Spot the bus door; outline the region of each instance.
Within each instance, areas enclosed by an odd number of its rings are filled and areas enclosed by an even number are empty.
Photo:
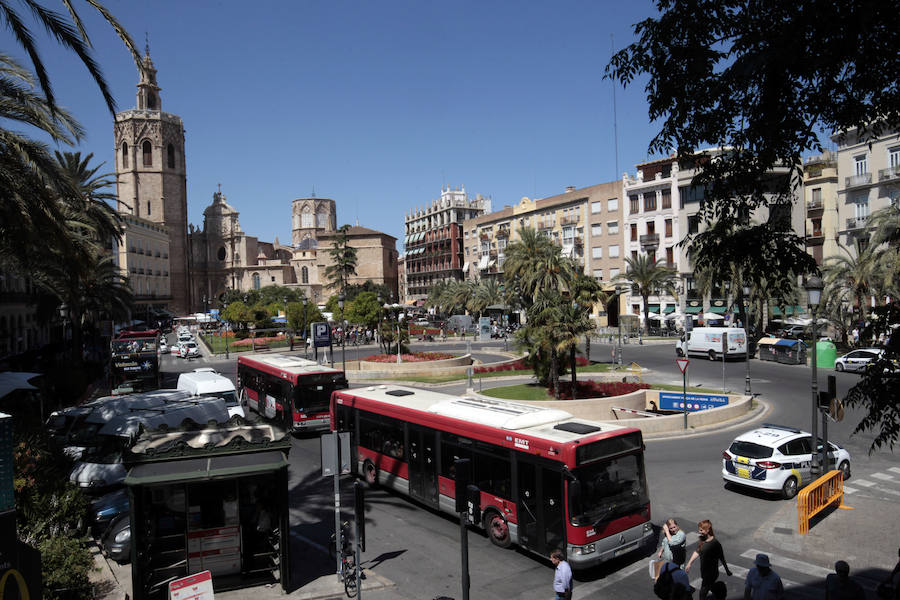
[[[517,478],[518,497],[517,502],[518,532],[518,541],[519,545],[545,556],[549,555],[552,550],[560,547],[565,552],[564,517],[562,486],[562,473],[556,468],[520,459],[518,463]]]
[[[438,507],[438,494],[439,496],[437,473],[436,438],[435,431],[409,424],[408,429],[408,454],[409,492],[411,496],[433,507]]]

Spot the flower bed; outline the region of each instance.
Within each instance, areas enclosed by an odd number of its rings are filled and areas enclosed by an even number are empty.
[[[444,360],[448,359],[455,358],[455,355],[439,352],[421,352],[423,353],[401,354],[401,362],[420,362]],[[388,363],[395,363],[397,360],[397,354],[379,354],[366,357],[360,360],[367,362]]]
[[[276,342],[284,342],[285,338],[282,336],[275,336],[271,337],[265,337],[249,338],[232,342],[229,344],[231,348],[252,347],[254,345],[265,345],[272,344]]]
[[[435,327],[409,326],[409,335],[421,335],[425,334],[430,335],[437,335],[441,333],[440,329]]]
[[[597,381],[576,381],[578,399],[608,397],[625,395],[643,389],[649,389],[651,385],[643,383],[605,382]],[[560,400],[572,400],[572,386],[571,382],[560,382]],[[548,387],[547,394],[553,396],[553,389]]]
[[[475,367],[474,372],[475,374],[482,373],[507,371],[530,370],[531,368],[522,358],[513,362],[508,362],[495,365],[490,365]],[[588,366],[590,363],[585,357],[576,357],[576,366],[581,367]],[[568,362],[564,365],[568,367]]]

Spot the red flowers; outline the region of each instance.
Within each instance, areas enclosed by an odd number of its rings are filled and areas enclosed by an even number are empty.
[[[405,354],[401,354],[401,358],[402,362],[420,362],[444,360],[456,357],[452,354],[437,352],[420,352],[422,353]],[[387,363],[396,362],[397,358],[397,354],[379,354],[366,357],[360,360],[368,362]]]
[[[591,381],[576,381],[577,389],[577,398],[581,399],[618,396],[628,394],[638,390],[651,388],[649,384],[642,383],[607,382]],[[572,386],[571,382],[560,382],[560,399],[564,400],[568,400],[572,399]],[[548,395],[553,396],[553,392],[552,388],[548,388]]]
[[[530,370],[529,366],[525,364],[523,360],[520,359],[512,362],[495,365],[479,366],[474,368],[474,373],[498,372],[505,371],[526,370]]]

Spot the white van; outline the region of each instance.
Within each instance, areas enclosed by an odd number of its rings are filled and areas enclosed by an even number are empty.
[[[747,337],[744,328],[706,327],[698,327],[683,334],[680,340],[676,344],[676,356],[686,356],[692,354],[699,354],[706,355],[711,361],[721,358],[723,350],[723,344],[722,340],[723,334],[727,335],[727,347],[726,358],[735,357],[743,359],[747,348]]]
[[[187,391],[194,397],[216,397],[224,399],[228,408],[229,416],[235,416],[246,417],[245,408],[239,399],[235,385],[232,381],[209,368],[202,368],[189,372],[180,374],[175,389]]]

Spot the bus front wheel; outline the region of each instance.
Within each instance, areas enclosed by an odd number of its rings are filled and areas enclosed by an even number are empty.
[[[487,535],[492,543],[497,546],[503,548],[508,548],[511,544],[508,522],[499,514],[492,510],[486,512],[483,522]]]
[[[365,480],[370,487],[376,487],[378,482],[378,473],[377,468],[372,461],[368,459],[364,461],[363,468],[363,473]]]

